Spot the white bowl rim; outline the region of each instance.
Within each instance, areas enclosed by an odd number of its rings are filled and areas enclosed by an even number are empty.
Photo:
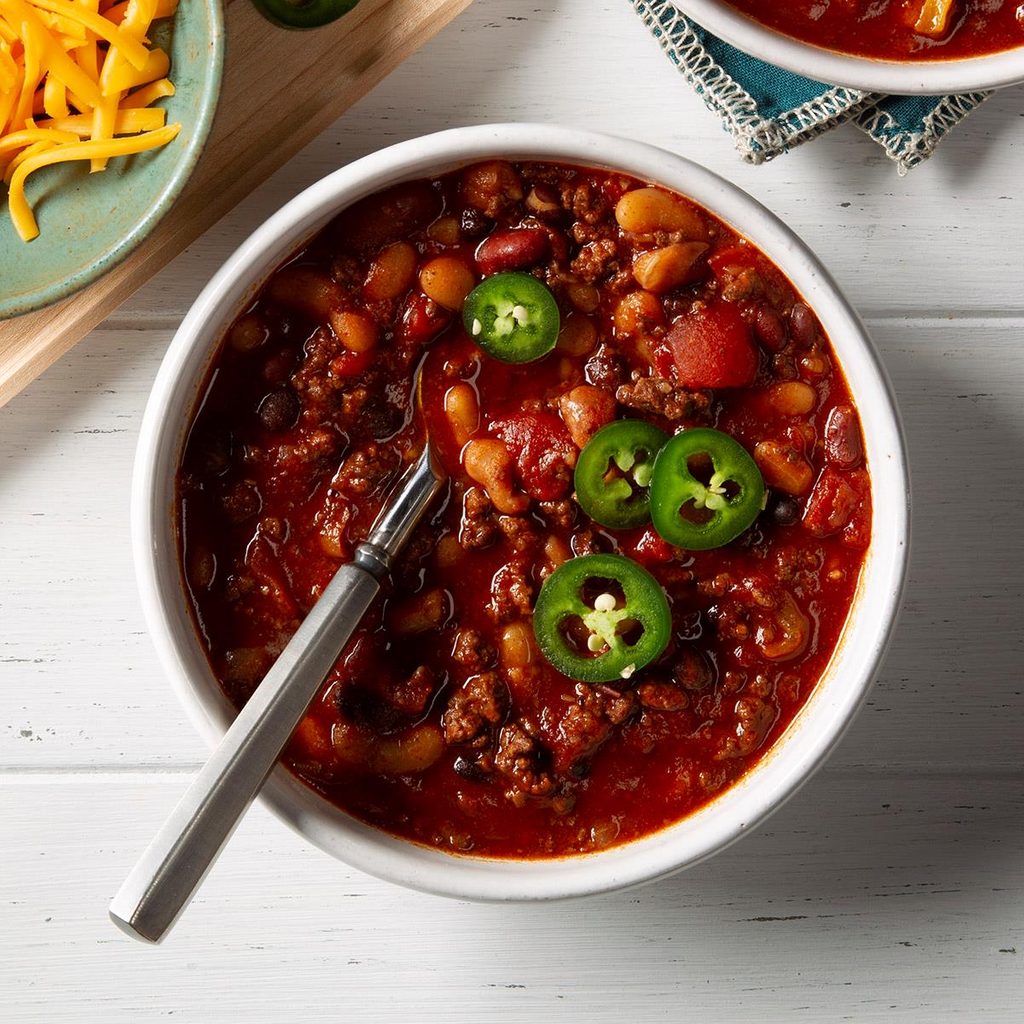
[[[862,415],[873,484],[873,538],[855,607],[836,655],[793,726],[751,772],[694,815],[651,836],[593,854],[546,860],[499,860],[452,855],[404,841],[350,818],[278,765],[264,787],[260,800],[306,839],[355,868],[414,889],[452,897],[496,901],[557,899],[615,890],[649,881],[695,864],[733,842],[783,804],[825,760],[865,700],[892,633],[899,610],[909,555],[909,479],[902,430],[887,376],[861,322],[816,257],[784,223],[740,189],[698,164],[649,144],[541,123],[463,127],[400,143],[341,168],[304,191],[256,230],[223,265],[194,303],[171,342],[154,383],[141,428],[132,485],[131,541],[142,607],[160,661],[194,725],[211,747],[220,739],[233,713],[211,672],[186,607],[173,524],[174,476],[188,420],[220,334],[264,278],[342,207],[387,185],[493,157],[547,160],[611,168],[673,188],[701,203],[768,253],[812,305],[830,335]]]
[[[719,0],[673,0],[679,10],[728,43],[767,62],[814,80],[864,91],[902,95],[945,96],[954,93],[984,91],[1007,87],[1024,81],[1024,46],[976,57],[947,60],[921,61],[889,61],[851,55],[813,45],[777,31],[743,14]]]

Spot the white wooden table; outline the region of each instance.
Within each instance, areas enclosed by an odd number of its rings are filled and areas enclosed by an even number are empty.
[[[1024,991],[1024,598],[1024,103],[1021,89],[995,97],[952,136],[931,163],[900,180],[875,145],[848,128],[763,168],[742,166],[715,120],[686,89],[623,0],[478,0],[475,6],[0,414],[0,1019],[11,1024],[119,1024],[173,1019],[202,1024],[303,1024],[325,1020],[411,1024],[504,1021],[920,1022],[1021,1020]],[[141,412],[165,345],[184,310],[227,253],[279,204],[336,166],[394,141],[457,124],[514,119],[558,121],[629,134],[676,149],[726,174],[776,210],[816,248],[868,320],[897,387],[909,437],[915,486],[914,553],[908,600],[898,636],[866,710],[826,769],[759,832],[698,869],[637,892],[559,906],[480,907],[411,894],[352,871],[309,848],[259,807],[250,814],[172,938],[159,950],[136,945],[108,925],[105,905],[205,753],[161,676],[140,616],[127,545],[128,482]]]

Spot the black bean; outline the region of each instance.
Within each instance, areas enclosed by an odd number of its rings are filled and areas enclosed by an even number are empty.
[[[455,760],[453,766],[453,770],[461,777],[471,781],[480,782],[485,781],[487,777],[485,772],[481,768],[476,761],[470,759],[463,756],[458,756]]]
[[[790,496],[773,493],[768,504],[768,511],[771,521],[776,525],[784,526],[794,524],[799,520],[801,511],[799,502]]]
[[[265,396],[258,406],[257,415],[263,427],[270,432],[279,432],[287,430],[294,426],[298,419],[300,411],[300,403],[294,392],[286,389],[274,391]]]

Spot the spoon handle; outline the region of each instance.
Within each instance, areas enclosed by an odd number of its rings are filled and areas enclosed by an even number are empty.
[[[331,582],[238,715],[211,756],[119,890],[109,908],[112,921],[128,934],[147,942],[159,942],[187,905],[265,780],[328,673],[380,589],[380,581],[442,483],[427,451],[408,473],[382,511],[367,541],[357,549],[353,561],[339,568]]]

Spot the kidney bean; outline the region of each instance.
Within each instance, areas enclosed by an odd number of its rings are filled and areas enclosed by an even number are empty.
[[[356,203],[335,218],[328,230],[343,249],[359,252],[368,252],[404,238],[416,231],[423,229],[441,214],[443,202],[441,195],[425,181],[400,184]]]
[[[829,415],[825,428],[824,445],[826,458],[834,464],[847,469],[853,468],[860,462],[863,452],[859,423],[856,413],[848,404],[835,407]]]
[[[778,352],[784,347],[787,339],[786,327],[777,311],[770,304],[762,303],[756,309],[750,321],[758,341],[771,352]]]
[[[789,325],[792,336],[799,345],[809,347],[816,341],[818,333],[818,324],[815,316],[808,306],[802,303],[795,303],[789,315]]]
[[[485,276],[529,267],[546,259],[551,250],[551,242],[547,232],[540,227],[496,231],[481,243],[477,249],[475,257],[478,270]]]

